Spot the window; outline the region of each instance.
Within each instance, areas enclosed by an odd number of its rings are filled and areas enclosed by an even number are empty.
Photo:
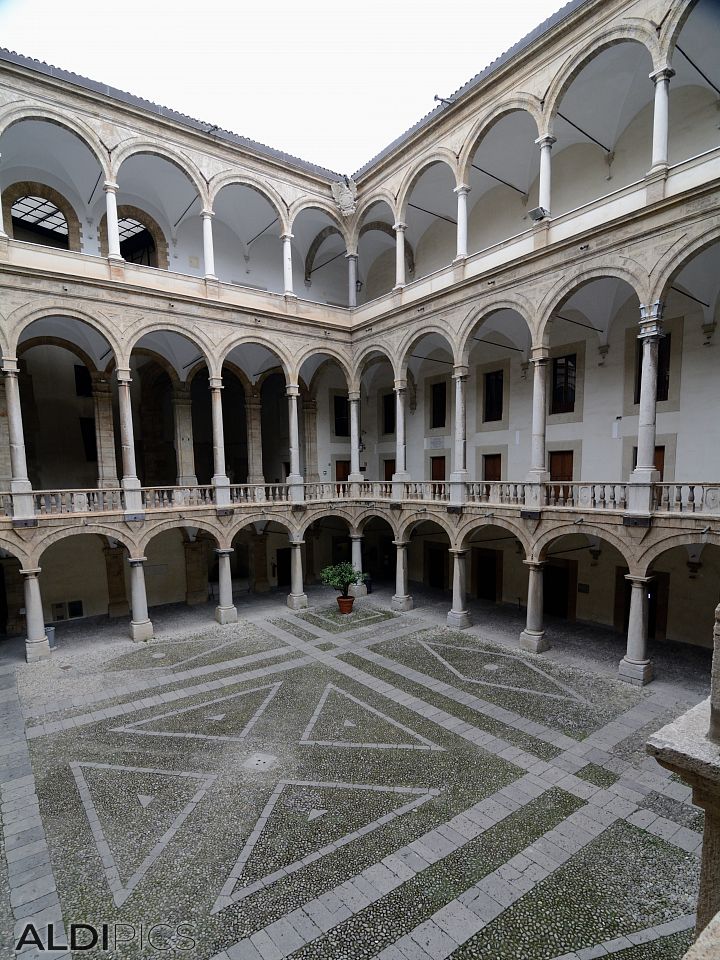
[[[334,407],[334,432],[336,437],[349,437],[349,402],[347,396],[335,395],[333,399]]]
[[[65,217],[55,204],[48,200],[33,196],[25,196],[16,200],[11,209],[14,239],[67,249],[69,249],[68,225]]]
[[[667,401],[669,393],[670,366],[671,334],[669,333],[659,339],[658,348],[657,393],[657,401]],[[643,340],[636,340],[636,367],[634,403],[639,405],[642,373]]]
[[[155,243],[151,234],[143,224],[131,218],[125,217],[118,220],[118,230],[120,242],[120,251],[124,261],[157,267],[157,260]]]
[[[552,380],[551,414],[573,413],[575,407],[577,364],[577,354],[572,354],[553,359]]]
[[[85,456],[87,462],[97,462],[98,458],[96,434],[94,417],[81,417],[79,420]]]
[[[447,386],[446,382],[432,384],[431,393],[431,428],[444,428],[446,425],[447,409]]]
[[[394,393],[384,395],[382,399],[383,407],[383,434],[394,434],[396,427],[395,420],[396,412],[395,397]]]
[[[501,421],[503,417],[503,370],[498,370],[484,374],[484,395],[483,422]]]
[[[90,371],[83,365],[74,365],[75,388],[77,397],[92,397],[92,383]]]

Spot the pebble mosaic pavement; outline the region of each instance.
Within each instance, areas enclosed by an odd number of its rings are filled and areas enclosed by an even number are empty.
[[[515,625],[484,619],[467,632],[447,630],[430,602],[407,614],[391,614],[384,595],[359,600],[351,617],[339,618],[325,593],[312,593],[308,612],[290,613],[279,598],[242,606],[237,625],[208,625],[208,608],[157,617],[159,639],[138,646],[122,637],[122,626],[80,627],[44,664],[24,665],[15,647],[0,653],[0,708],[5,735],[1,750],[0,939],[9,958],[14,938],[30,919],[40,928],[72,922],[191,925],[195,949],[128,946],[111,952],[76,951],[75,956],[190,957],[200,960],[352,960],[471,960],[586,960],[609,956],[622,960],[671,960],[682,957],[692,939],[702,819],[686,788],[643,754],[644,737],[705,695],[705,676],[688,683],[657,682],[641,690],[617,682],[606,664],[550,653],[538,658],[514,647]],[[21,957],[70,957],[70,953],[27,948]]]

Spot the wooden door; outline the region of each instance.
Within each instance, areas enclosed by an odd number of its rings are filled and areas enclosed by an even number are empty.
[[[336,472],[335,480],[338,482],[347,482],[349,477],[351,464],[349,460],[337,460],[335,466],[335,474]]]
[[[655,469],[660,473],[660,482],[663,482],[665,466],[665,446],[656,446],[654,453],[654,463]]]
[[[573,451],[554,451],[549,453],[549,465],[550,479],[553,481],[566,482],[572,482],[573,478]]]
[[[446,460],[445,456],[433,456],[431,459],[431,480],[434,482],[444,482],[446,478]]]
[[[501,479],[501,471],[502,459],[501,454],[491,454],[483,456],[483,480],[490,482],[499,482]]]
[[[392,481],[393,476],[396,471],[396,461],[393,457],[392,459],[384,459],[384,480],[388,482]]]

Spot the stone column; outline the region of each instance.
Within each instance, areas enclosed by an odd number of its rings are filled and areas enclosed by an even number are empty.
[[[669,117],[669,88],[671,78],[675,75],[675,71],[667,67],[649,74],[650,78],[655,85],[652,156],[652,171],[663,170],[667,168],[668,162]]]
[[[358,268],[358,253],[347,253],[346,257],[348,265],[348,305],[351,309],[357,306],[357,290]]]
[[[146,641],[153,638],[153,625],[149,618],[148,611],[144,570],[145,557],[131,558],[129,559],[130,569],[132,619],[130,625],[130,636],[133,641]]]
[[[204,273],[206,280],[218,280],[215,274],[214,251],[212,221],[214,214],[211,210],[204,209],[201,214],[202,219],[203,235]]]
[[[104,190],[106,198],[106,217],[108,248],[108,260],[124,261],[120,251],[120,243],[118,225],[117,202],[116,196],[118,189],[118,184],[111,181],[105,181],[104,186]]]
[[[140,482],[137,476],[136,465],[131,397],[130,388],[131,378],[129,369],[118,369],[117,373],[120,429],[123,473],[121,484],[124,491],[126,513],[134,514],[141,513],[143,508],[140,487]]]
[[[292,549],[291,558],[291,591],[287,599],[287,606],[293,610],[303,609],[308,606],[307,597],[304,592],[303,581],[302,550],[303,540],[298,541],[290,541],[290,545]]]
[[[544,501],[542,485],[550,478],[546,465],[546,427],[547,405],[547,381],[549,362],[548,356],[540,355],[532,359],[533,373],[533,397],[531,447],[531,466],[528,474],[525,495],[525,506],[530,507],[541,507]]]
[[[194,446],[191,397],[191,391],[189,386],[185,383],[174,385],[172,402],[174,423],[174,441],[177,465],[177,485],[190,487],[197,486],[197,477],[195,471]]]
[[[129,614],[129,604],[127,600],[124,569],[125,559],[125,548],[121,546],[106,546],[104,551],[108,592],[108,614],[109,618],[123,617]]]
[[[470,190],[470,186],[463,184],[456,187],[454,190],[457,196],[457,243],[456,260],[461,261],[467,258],[468,253],[467,249],[468,241],[468,209],[467,198]]]
[[[253,394],[246,398],[247,453],[248,459],[248,474],[247,483],[252,484],[265,484],[263,469],[262,438],[262,404],[260,396]]]
[[[350,391],[348,396],[350,419],[350,428],[351,464],[349,478],[349,482],[358,483],[363,481],[364,477],[360,470],[360,398],[361,396],[359,391]]]
[[[293,283],[292,246],[291,242],[293,237],[289,232],[281,236],[283,247],[283,263],[284,285],[284,293],[286,297],[295,297]]]
[[[353,533],[351,536],[351,559],[353,567],[360,572],[363,573],[362,547],[363,541],[363,535],[359,533]],[[351,585],[349,591],[351,595],[357,597],[367,595],[367,585],[364,582]]]
[[[535,142],[540,148],[539,198],[538,199],[538,205],[545,213],[545,215],[549,215],[551,210],[551,164],[552,146],[556,142],[556,138],[549,136],[539,137]]]
[[[408,226],[404,223],[398,221],[393,228],[396,234],[396,279],[395,290],[400,290],[405,286],[406,282],[405,237],[405,232]]]
[[[393,500],[402,500],[404,493],[404,483],[410,480],[410,475],[406,467],[405,413],[407,390],[407,381],[403,379],[394,380],[394,388],[396,400],[396,421],[395,425],[396,435],[396,457],[395,472],[392,479],[393,485],[392,494]]]
[[[526,628],[520,635],[520,645],[523,649],[536,653],[540,653],[550,648],[550,644],[546,638],[544,627],[543,598],[543,576],[544,562],[530,561],[524,561],[528,569],[528,593],[526,617]]]
[[[451,611],[447,614],[447,626],[459,629],[469,628],[472,622],[466,604],[466,560],[467,550],[450,549],[449,552],[453,558],[453,598]]]
[[[467,470],[466,439],[466,386],[468,375],[468,368],[464,366],[456,366],[453,371],[453,377],[455,385],[454,463],[452,472],[450,476],[450,503],[455,504],[461,504],[466,501],[468,474]]]
[[[98,488],[116,488],[120,486],[117,471],[111,385],[102,373],[93,373],[92,378],[92,393],[94,404],[94,414],[96,441],[98,460]]]
[[[21,570],[24,580],[24,589],[26,625],[27,634],[26,641],[26,662],[31,662],[50,657],[50,649],[48,640],[45,630],[42,602],[39,581],[40,568],[28,568]]]
[[[621,680],[636,685],[645,685],[653,679],[652,663],[647,656],[648,632],[648,586],[653,577],[634,577],[629,575],[625,578],[631,582],[631,595],[626,656],[620,661],[619,674]]]
[[[267,574],[267,534],[254,532],[252,542],[252,548],[253,592],[258,593],[270,592],[270,585]]]
[[[715,621],[713,633],[714,647],[714,652],[712,668],[712,675],[710,705],[710,721],[709,736],[712,740],[720,742],[720,603],[715,609]]]
[[[221,377],[210,377],[209,384],[211,393],[213,444],[214,472],[212,483],[215,488],[216,506],[230,506],[230,498],[229,479],[226,473],[222,397],[223,386]]]
[[[186,602],[188,606],[207,603],[209,591],[208,576],[207,553],[206,542],[202,540],[184,541],[186,584]]]
[[[218,559],[219,579],[219,603],[215,611],[215,619],[222,624],[236,622],[238,618],[237,610],[233,603],[231,568],[230,558],[234,550],[229,548],[215,550]]]
[[[659,301],[648,306],[641,305],[640,331],[637,338],[641,341],[642,357],[638,425],[637,464],[630,477],[628,488],[628,512],[649,514],[653,508],[653,484],[661,479],[655,467],[656,415],[657,382],[659,342],[663,334],[662,320],[663,304]]]
[[[10,454],[11,477],[10,486],[13,504],[13,518],[18,519],[28,519],[34,517],[34,505],[32,495],[32,489],[28,476],[18,377],[18,365],[15,359],[4,358],[3,362]]]
[[[290,474],[287,479],[289,499],[296,502],[304,499],[303,477],[300,472],[298,407],[299,387],[295,384],[288,384],[286,390],[288,401]]]
[[[412,598],[408,593],[407,547],[409,542],[396,540],[394,543],[396,547],[396,590],[391,603],[392,609],[400,611],[412,610],[413,602]]]
[[[693,803],[703,808],[705,814],[701,865],[698,896],[695,935],[699,936],[705,928],[720,912],[720,799],[716,789],[695,787],[693,791]],[[714,951],[699,956],[711,960],[716,955]]]
[[[4,377],[0,377],[0,490],[9,491],[12,479],[10,440],[8,425],[7,402],[6,398]]]
[[[9,240],[6,232],[4,229],[4,222],[2,206],[1,197],[1,191],[0,194],[0,240]]]
[[[306,482],[320,482],[317,446],[317,416],[318,408],[317,401],[312,399],[304,399],[302,404],[304,423],[305,456]]]

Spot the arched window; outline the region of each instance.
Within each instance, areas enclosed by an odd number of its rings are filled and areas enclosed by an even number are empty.
[[[11,210],[13,237],[17,240],[65,249],[69,249],[69,237],[67,220],[64,215],[52,201],[31,195],[26,195],[17,199],[13,204]]]
[[[158,266],[157,252],[155,242],[152,235],[143,223],[129,217],[124,217],[118,221],[118,227],[120,242],[120,252],[125,261],[156,267]]]

